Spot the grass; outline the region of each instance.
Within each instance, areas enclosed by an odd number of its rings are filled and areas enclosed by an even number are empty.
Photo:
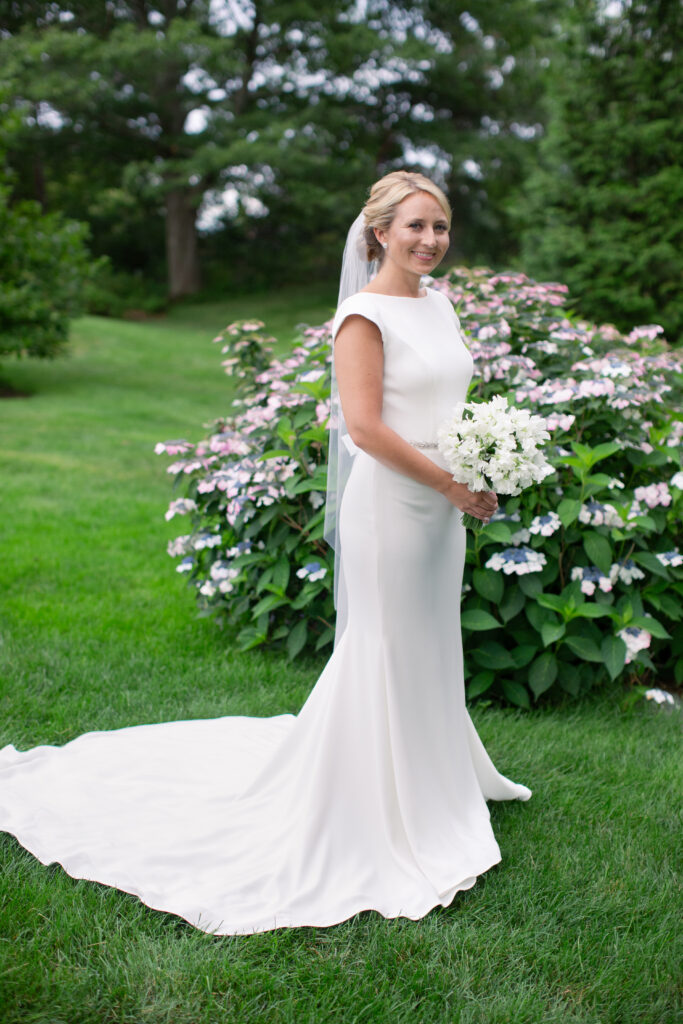
[[[478,706],[473,717],[499,769],[532,786],[535,794],[529,804],[494,804],[490,809],[504,860],[452,903],[417,923],[365,913],[337,927],[276,932],[242,938],[212,938],[117,891],[71,879],[59,867],[43,868],[9,836],[0,836],[0,1020],[5,1024],[308,1022],[420,1024],[552,1024],[670,1024],[681,1019],[679,896],[676,874],[681,824],[676,818],[680,786],[678,717],[643,704],[627,715],[617,710],[618,695],[605,693],[572,707],[528,714]],[[0,403],[2,617],[0,621],[0,744],[62,743],[84,731],[153,721],[230,714],[270,714],[298,710],[321,668],[319,658],[298,659],[294,666],[269,653],[238,654],[211,622],[194,618],[193,600],[164,551],[176,529],[162,519],[171,490],[164,459],[152,455],[157,439],[201,435],[201,424],[228,409],[229,388],[209,339],[230,319],[258,315],[287,344],[297,321],[326,319],[335,296],[290,290],[218,304],[177,307],[167,318],[140,323],[87,318],[76,324],[69,358],[44,365],[6,365],[3,376],[30,396]]]

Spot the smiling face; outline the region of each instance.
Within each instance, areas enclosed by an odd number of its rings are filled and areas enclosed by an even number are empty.
[[[397,205],[393,220],[387,230],[376,229],[375,233],[380,243],[387,243],[383,264],[392,263],[395,271],[419,275],[430,273],[440,263],[446,252],[449,244],[448,221],[438,201],[428,192],[420,191],[410,195]]]

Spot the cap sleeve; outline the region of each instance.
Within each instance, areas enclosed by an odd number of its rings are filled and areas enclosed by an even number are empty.
[[[333,320],[332,331],[332,339],[335,340],[338,332],[345,320],[351,315],[359,315],[372,322],[378,327],[384,341],[384,328],[379,310],[372,294],[359,292],[345,299],[339,306]]]

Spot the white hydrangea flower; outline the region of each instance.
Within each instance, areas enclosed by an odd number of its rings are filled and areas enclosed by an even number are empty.
[[[622,520],[615,508],[609,502],[605,504],[592,500],[582,504],[578,517],[580,522],[595,526],[602,526],[614,527],[623,525]]]
[[[638,627],[631,626],[620,630],[617,635],[625,642],[627,649],[626,660],[626,664],[630,663],[638,652],[649,647],[652,638],[649,632]]]
[[[296,574],[299,578],[312,582],[323,579],[327,573],[327,568],[322,566],[319,562],[315,561],[307,564],[298,570]]]
[[[492,555],[485,564],[485,568],[490,568],[496,571],[502,571],[508,575],[512,574],[521,575],[541,571],[547,562],[545,555],[528,547],[510,547]]]
[[[570,576],[572,580],[581,580],[581,591],[588,596],[592,596],[598,586],[605,594],[612,590],[613,582],[610,576],[605,575],[597,566],[583,567],[576,567],[572,568]]]
[[[217,590],[216,586],[211,580],[207,580],[200,586],[199,591],[203,596],[210,597],[214,596]]]
[[[194,549],[191,535],[181,535],[168,542],[167,547],[167,554],[172,557],[177,557],[189,554]]]
[[[670,482],[670,486],[683,490],[683,470],[677,472],[672,478]]]
[[[560,528],[562,524],[559,516],[553,510],[545,514],[538,515],[533,519],[529,527],[530,534],[539,534],[543,536],[550,536]]]
[[[653,688],[646,691],[644,695],[646,700],[652,700],[659,705],[664,704],[675,706],[675,700],[673,695],[667,691],[657,688]]]
[[[618,580],[629,585],[635,580],[646,578],[644,574],[632,559],[625,559],[618,563],[613,563],[610,569],[609,577],[613,584]]]
[[[203,533],[194,538],[193,543],[193,548],[197,551],[218,546],[221,542],[221,538],[219,534],[215,534]]]
[[[666,552],[656,553],[656,557],[661,564],[666,567],[675,567],[683,565],[683,555],[677,549],[673,549]]]
[[[511,535],[509,543],[514,546],[518,546],[522,544],[526,544],[530,539],[530,531],[526,528],[523,527]]]
[[[181,498],[170,502],[168,509],[165,514],[165,518],[168,522],[176,515],[181,515],[186,514],[197,509],[197,504],[193,499]]]

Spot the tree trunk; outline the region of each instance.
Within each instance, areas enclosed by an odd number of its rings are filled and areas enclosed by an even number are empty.
[[[168,273],[168,292],[171,299],[194,294],[200,289],[201,282],[196,230],[195,226],[196,214],[187,192],[181,189],[176,189],[168,192],[166,196],[166,250]]]

